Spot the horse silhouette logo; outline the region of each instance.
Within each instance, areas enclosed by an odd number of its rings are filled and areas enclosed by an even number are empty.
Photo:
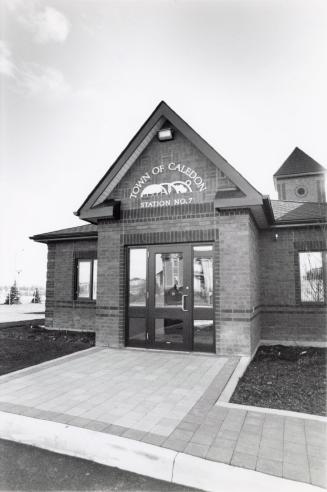
[[[140,197],[153,195],[159,194],[163,194],[168,195],[168,191],[165,187],[165,183],[161,183],[163,184],[153,184],[146,186],[143,190]]]
[[[192,192],[191,181],[187,180],[188,181],[177,181],[169,183],[151,184],[145,187],[141,193],[141,197],[161,194],[162,195],[169,195],[173,191],[178,194],[183,194],[188,192]]]

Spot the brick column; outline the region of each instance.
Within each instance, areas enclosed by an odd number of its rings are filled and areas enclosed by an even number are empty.
[[[119,347],[123,346],[123,341],[119,331],[119,304],[120,288],[124,288],[120,284],[120,224],[112,222],[105,222],[98,225],[98,278],[96,320],[96,345],[100,346]]]
[[[49,328],[53,328],[54,303],[54,287],[55,267],[55,263],[56,245],[50,243],[48,244],[47,265],[46,290],[45,311],[45,326]]]
[[[255,226],[247,210],[238,210],[221,213],[219,220],[219,247],[220,251],[219,274],[220,302],[220,321],[217,333],[216,344],[217,354],[250,355],[254,349],[260,337],[260,328],[258,320],[254,321],[259,304],[258,299],[259,291],[257,270],[258,272],[259,258]]]

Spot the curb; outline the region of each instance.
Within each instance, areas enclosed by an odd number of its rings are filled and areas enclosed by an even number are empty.
[[[286,417],[301,418],[307,420],[312,420],[316,421],[327,422],[327,417],[318,415],[286,410],[263,407],[231,403],[230,400],[238,384],[241,377],[242,377],[251,361],[251,357],[241,357],[239,362],[221,394],[215,404],[215,406],[254,412],[265,413],[284,416]]]
[[[228,402],[232,396],[236,388],[241,377],[242,377],[251,361],[251,357],[242,356],[239,361],[234,371],[225,386],[217,401],[216,405],[221,402]]]
[[[139,474],[144,474],[162,480],[171,481],[173,465],[177,453],[174,451],[118,436],[99,432],[63,424],[4,412],[0,412],[0,438],[27,444],[59,453],[94,461],[98,463],[130,471]]]
[[[239,492],[240,488],[244,492],[252,492],[265,490],[265,492],[313,492],[322,490],[318,487],[277,477],[258,472],[211,461],[149,444],[118,436],[63,424],[0,411],[0,438],[8,440],[35,446],[55,452],[93,461],[98,463],[158,479],[186,486],[199,488],[209,492]]]
[[[259,345],[276,345],[289,346],[306,347],[327,348],[327,342],[319,342],[311,340],[304,341],[300,340],[301,341],[291,340],[279,340],[261,339]]]
[[[278,415],[295,418],[322,422],[327,423],[327,417],[318,415],[298,412],[288,410],[276,409],[266,407],[262,407],[246,405],[232,403],[218,400],[215,405],[232,409],[237,409],[247,411]]]

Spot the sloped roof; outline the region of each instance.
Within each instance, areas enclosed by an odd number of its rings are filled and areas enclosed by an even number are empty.
[[[274,175],[274,177],[283,176],[303,174],[321,173],[327,170],[321,165],[300,149],[297,146]]]
[[[92,209],[107,197],[108,193],[106,191],[110,187],[116,186],[119,181],[126,172],[162,126],[167,119],[176,129],[177,129],[215,165],[251,200],[258,204],[262,204],[262,195],[232,166],[216,151],[176,113],[163,101],[156,108],[114,163],[100,181],[91,192],[75,214],[84,219],[85,210]]]
[[[327,203],[303,202],[272,200],[270,201],[275,223],[278,224],[289,224],[315,222],[319,223],[327,221]],[[35,241],[47,243],[53,241],[58,241],[72,239],[97,238],[97,225],[91,224],[62,229],[41,234],[29,237]]]
[[[76,238],[93,237],[97,237],[97,225],[87,224],[88,225],[77,226],[69,228],[53,231],[32,236],[29,238],[39,242],[47,242],[53,240]]]
[[[314,222],[322,222],[327,220],[327,203],[305,202],[271,200],[272,207],[275,221],[277,223]]]

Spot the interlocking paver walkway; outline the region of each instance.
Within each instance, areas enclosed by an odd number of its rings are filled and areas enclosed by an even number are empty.
[[[209,356],[201,356],[160,352],[156,353],[143,351],[129,350],[122,351],[105,349],[92,351],[83,357],[70,358],[40,369],[35,372],[27,373],[0,385],[0,401],[34,408],[38,410],[71,415],[71,425],[79,424],[89,419],[134,430],[128,434],[135,439],[148,432],[164,436],[168,436],[195,404],[228,359]]]
[[[210,460],[224,463],[323,487],[327,486],[326,448],[327,422],[220,406],[217,400],[236,366],[238,359],[193,354],[101,349],[96,348],[47,363],[41,367],[35,366],[17,374],[13,373],[0,377],[0,410],[63,423],[126,437],[201,457]]]

